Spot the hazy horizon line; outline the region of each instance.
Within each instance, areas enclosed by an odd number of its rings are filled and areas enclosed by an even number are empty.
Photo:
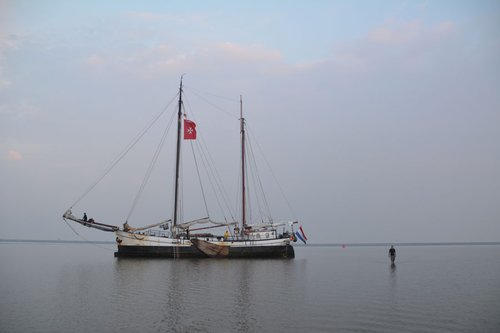
[[[442,246],[465,245],[500,245],[500,241],[484,241],[480,242],[476,241],[465,241],[459,242],[453,241],[455,242],[372,242],[357,242],[335,243],[315,243],[301,244],[297,243],[292,245],[301,247],[305,246],[320,247],[342,247],[381,246]],[[115,241],[99,241],[77,240],[60,240],[38,239],[4,239],[0,238],[0,243],[35,243],[58,244],[115,244]]]

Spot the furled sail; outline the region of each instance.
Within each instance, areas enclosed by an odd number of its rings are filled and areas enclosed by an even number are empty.
[[[167,226],[171,221],[171,219],[169,219],[155,224],[142,227],[138,228],[132,227],[126,221],[123,225],[123,230],[126,231],[140,231],[149,229],[157,227],[163,227],[161,228],[165,229],[169,228]]]
[[[202,218],[182,223],[177,225],[176,227],[180,229],[184,230],[190,227],[191,226],[198,224],[203,224],[210,223],[215,225],[219,227],[220,226],[229,226],[236,225],[239,223],[237,222],[227,222],[229,223],[223,222],[217,222],[213,221],[208,217],[204,217],[206,218]]]

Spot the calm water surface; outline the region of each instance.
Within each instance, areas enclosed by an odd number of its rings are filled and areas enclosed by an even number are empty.
[[[115,259],[112,245],[103,246],[75,244],[44,244],[0,243],[0,332],[299,332],[500,332],[500,246],[458,246],[398,247],[396,266],[390,267],[385,247],[297,247],[295,260],[206,260]]]

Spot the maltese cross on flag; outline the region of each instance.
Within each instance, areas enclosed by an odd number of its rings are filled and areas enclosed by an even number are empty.
[[[184,139],[187,140],[195,140],[196,138],[196,125],[193,121],[186,119],[184,119]]]

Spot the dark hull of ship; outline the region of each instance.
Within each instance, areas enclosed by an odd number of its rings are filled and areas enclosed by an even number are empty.
[[[209,258],[209,256],[201,251],[193,245],[191,246],[128,246],[118,245],[118,251],[114,253],[115,257],[122,258]],[[228,255],[222,258],[282,258],[291,259],[295,257],[293,246],[286,244],[288,245],[276,246],[253,246],[231,247],[230,246]]]

